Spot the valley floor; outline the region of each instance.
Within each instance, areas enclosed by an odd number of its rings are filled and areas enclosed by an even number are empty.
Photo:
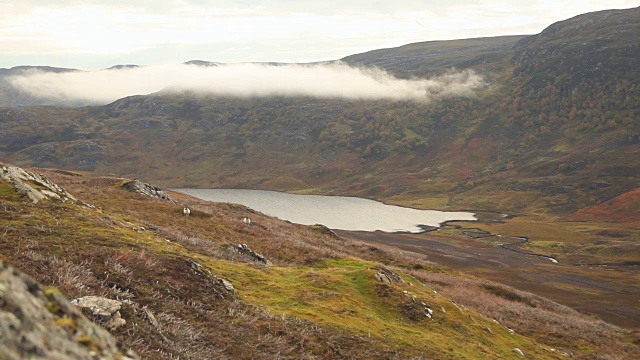
[[[500,244],[514,242],[512,238],[495,236],[481,237],[465,236],[465,225],[467,231],[478,224],[460,223],[464,225],[455,230],[445,229],[438,231],[419,234],[372,232],[355,232],[339,231],[340,236],[350,237],[378,245],[385,245],[401,249],[403,253],[420,258],[485,279],[496,281],[545,297],[585,313],[592,314],[606,321],[624,327],[640,329],[640,267],[634,262],[600,265],[561,260],[557,263],[549,258],[537,255],[516,245],[510,246],[500,246]],[[439,232],[450,232],[445,236]],[[447,288],[441,289],[446,294]]]

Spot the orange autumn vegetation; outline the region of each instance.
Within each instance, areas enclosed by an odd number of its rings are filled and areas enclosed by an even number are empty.
[[[640,223],[640,187],[631,191],[625,193],[608,201],[598,205],[581,209],[574,214],[572,219],[581,221],[594,220],[598,220],[615,222],[636,223]]]

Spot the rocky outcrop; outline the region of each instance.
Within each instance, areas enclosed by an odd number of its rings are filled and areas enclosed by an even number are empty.
[[[404,281],[399,275],[392,271],[382,266],[379,266],[374,269],[377,270],[377,271],[375,275],[376,279],[377,279],[381,282],[386,283],[403,283]]]
[[[126,324],[126,320],[122,319],[119,311],[122,305],[122,302],[116,300],[95,296],[85,296],[85,297],[74,299],[71,303],[88,312],[98,323],[103,324],[107,329],[114,330],[119,327]]]
[[[0,179],[13,183],[17,192],[29,198],[35,204],[45,199],[50,199],[65,202],[72,201],[91,208],[94,207],[81,201],[69,193],[64,189],[50,180],[45,176],[41,174],[35,174],[18,167],[1,164],[0,175]]]
[[[234,293],[237,291],[232,284],[232,283],[225,279],[219,277],[215,275],[209,270],[203,268],[203,266],[192,259],[188,260],[192,270],[199,274],[212,279],[214,284],[221,288],[224,288],[227,292]]]
[[[326,226],[321,224],[314,224],[316,225],[312,225],[311,228],[316,231],[323,234],[328,235],[334,238],[339,238],[339,235],[332,230]]]
[[[228,291],[234,293],[235,293],[235,289],[233,285],[227,280],[220,278],[218,278],[219,283]]]
[[[271,266],[272,264],[271,262],[262,255],[256,252],[249,248],[247,244],[235,244],[231,246],[238,252],[238,253],[246,255],[252,258],[253,260],[266,266]]]
[[[120,348],[116,339],[104,329],[88,319],[56,289],[42,286],[26,275],[4,261],[0,261],[0,359],[14,360],[23,359],[45,359],[60,360],[75,359],[108,360],[112,359],[129,360],[139,358],[131,351]]]
[[[122,187],[127,190],[139,193],[143,195],[151,197],[156,198],[174,203],[178,203],[171,198],[168,194],[161,189],[157,187],[150,184],[141,182],[137,180],[132,180],[123,184]]]

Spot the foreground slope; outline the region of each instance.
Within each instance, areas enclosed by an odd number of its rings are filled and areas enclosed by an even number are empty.
[[[138,359],[135,354],[122,348],[121,344],[109,333],[88,319],[55,288],[43,287],[31,278],[0,259],[0,336],[0,358],[10,360],[27,359],[37,359],[64,360],[68,359],[87,360],[99,358],[105,360],[129,360]]]
[[[424,358],[451,359],[518,358],[515,347],[531,358],[559,358],[563,352],[578,358],[635,358],[639,350],[629,333],[539,297],[496,284],[455,275],[428,262],[333,235],[324,228],[299,226],[270,218],[238,205],[209,203],[172,193],[173,200],[148,197],[159,192],[157,188],[141,186],[153,190],[145,195],[130,191],[132,181],[115,177],[91,177],[73,173],[49,170],[44,172],[64,189],[54,186],[46,177],[24,174],[19,181],[7,175],[0,181],[1,255],[42,282],[57,287],[71,298],[92,294],[124,301],[121,313],[127,324],[112,333],[144,358]],[[433,290],[433,284],[446,284],[452,288],[465,288],[468,295],[453,300]],[[25,192],[28,187],[47,195],[36,203]],[[501,305],[489,316],[479,299]],[[182,204],[193,209],[189,217],[182,216]],[[243,216],[251,216],[252,226],[241,223]],[[3,174],[16,173],[15,169],[4,165]]]

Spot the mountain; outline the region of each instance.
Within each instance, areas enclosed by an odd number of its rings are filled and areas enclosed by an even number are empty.
[[[519,354],[536,359],[581,358],[606,355],[621,358],[637,358],[640,352],[631,333],[543,298],[499,284],[456,273],[425,260],[335,234],[320,226],[301,226],[271,218],[236,204],[207,202],[121,177],[89,176],[73,172],[50,169],[27,170],[0,163],[0,230],[3,234],[0,252],[11,265],[28,272],[38,283],[58,288],[45,288],[44,293],[59,302],[40,300],[45,319],[54,316],[52,332],[59,332],[77,340],[81,349],[107,349],[91,342],[97,339],[83,335],[87,326],[62,297],[61,292],[79,304],[87,298],[119,303],[118,325],[110,325],[96,309],[88,312],[94,321],[109,328],[121,348],[131,348],[144,359],[203,358],[239,359],[260,358],[410,358],[451,359],[520,358]],[[13,305],[4,298],[0,310],[26,318],[40,316],[30,308]],[[41,286],[30,280],[29,290],[39,297]],[[183,205],[191,208],[191,216],[183,216]],[[240,219],[251,216],[251,226]]]
[[[25,94],[1,95],[8,107],[0,108],[0,162],[41,168],[26,172],[4,164],[0,175],[0,255],[47,287],[55,286],[71,299],[96,295],[122,301],[121,315],[127,324],[111,333],[143,358],[301,358],[509,358],[517,348],[530,358],[639,358],[638,315],[640,236],[638,229],[638,180],[640,173],[640,75],[637,67],[640,26],[640,8],[587,13],[552,25],[537,35],[419,43],[349,56],[340,61],[355,66],[376,66],[402,78],[476,74],[484,83],[471,94],[435,97],[431,101],[355,100],[302,97],[225,97],[199,93],[163,91],[149,95],[125,97],[107,105],[86,107],[13,106],[19,104],[45,105]],[[471,210],[481,219],[474,223],[455,222],[421,235],[338,233],[339,238],[322,226],[304,227],[272,219],[239,205],[206,203],[171,191],[162,192],[157,186],[258,188],[304,193],[354,195],[417,208]],[[628,332],[597,318],[635,329]],[[215,66],[213,62],[191,61],[190,65]],[[183,205],[193,210],[188,218],[182,215]],[[251,216],[251,228],[239,220]]]
[[[582,15],[551,25],[539,34],[522,39],[516,43],[513,62],[516,66],[514,73],[529,87],[540,89],[552,84],[565,94],[581,91],[580,86],[595,83],[612,84],[617,81],[635,81],[640,75],[640,70],[636,64],[640,54],[640,50],[636,34],[640,31],[640,25],[637,20],[640,10],[636,8],[627,10],[615,10],[603,11]],[[609,87],[607,91],[614,91],[615,87]]]
[[[634,155],[640,145],[640,126],[637,117],[640,95],[638,69],[631,65],[638,55],[639,8],[588,13],[550,26],[538,35],[489,38],[410,44],[399,48],[379,50],[343,58],[346,63],[376,65],[404,77],[441,73],[451,66],[484,74],[486,85],[476,91],[474,96],[444,97],[428,103],[416,101],[359,101],[297,97],[238,98],[165,92],[124,98],[105,106],[74,109],[31,108],[1,110],[2,140],[0,158],[17,164],[75,169],[150,179],[164,186],[243,187],[361,195],[422,207],[461,208],[518,212],[525,211],[568,215],[584,207],[606,201],[637,187],[640,159]]]
[[[49,103],[43,103],[43,100],[38,97],[14,87],[9,80],[13,76],[21,75],[32,72],[57,73],[62,73],[80,71],[76,69],[52,67],[48,66],[18,66],[7,69],[5,68],[0,68],[0,106],[15,107],[37,105],[53,105]]]
[[[480,38],[446,41],[434,41],[414,43],[394,48],[375,50],[360,54],[348,56],[340,60],[354,66],[373,66],[381,68],[400,77],[425,77],[444,72],[452,68],[463,69],[470,68],[487,73],[497,71],[503,68],[513,54],[515,44],[527,36],[500,36],[498,37]]]

